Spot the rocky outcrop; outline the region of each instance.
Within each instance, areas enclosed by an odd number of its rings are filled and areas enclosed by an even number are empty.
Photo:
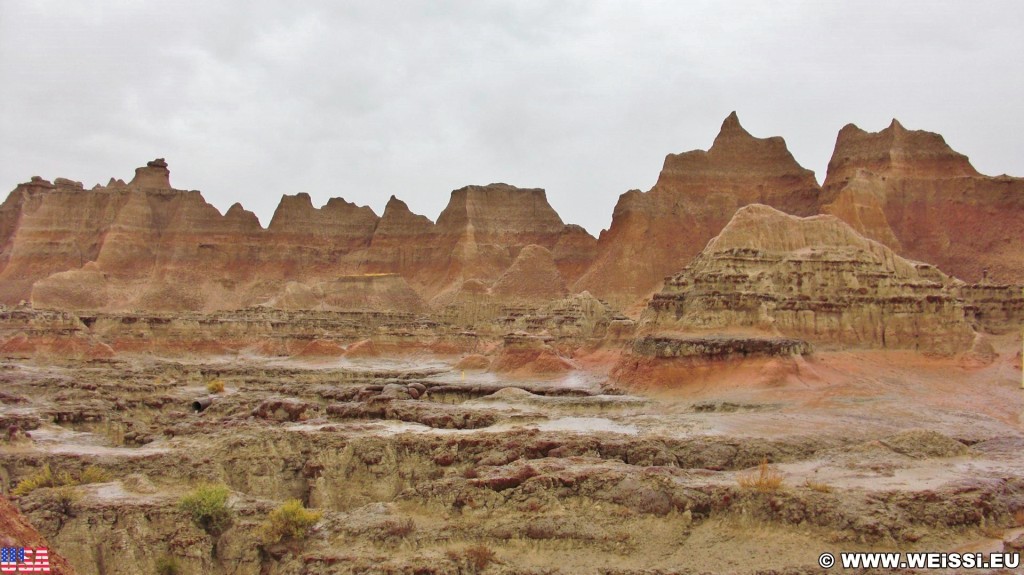
[[[5,548],[11,547],[44,548],[48,549],[49,568],[48,572],[54,575],[74,575],[76,572],[62,555],[50,546],[44,538],[38,532],[5,497],[0,496],[0,544]],[[6,564],[3,571],[8,573]]]
[[[293,196],[283,197],[267,229],[266,238],[260,243],[260,276],[266,278],[310,279],[357,271],[354,265],[345,265],[344,256],[369,246],[380,218],[369,207],[356,205],[339,198],[332,198],[321,208],[313,207],[311,197],[304,192]]]
[[[359,255],[359,267],[369,273],[398,273],[414,282],[425,279],[433,272],[432,267],[437,264],[440,254],[437,248],[437,232],[434,223],[425,216],[414,214],[403,201],[391,196],[373,233],[369,248]]]
[[[802,167],[794,160],[782,138],[755,138],[741,126],[734,112],[723,122],[721,130],[708,152],[697,150],[667,157],[657,183],[649,192],[630,191],[620,197],[614,211],[611,227],[600,236],[596,261],[575,285],[575,291],[586,290],[613,303],[628,304],[656,290],[666,276],[686,265],[723,228],[737,208],[753,203],[766,204],[792,214],[807,216],[818,212],[819,187],[812,172]]]
[[[520,189],[504,184],[492,184],[487,186],[470,186],[453,191],[448,205],[438,218],[437,227],[442,253],[449,254],[444,277],[440,278],[440,285],[459,285],[462,281],[472,279],[494,281],[511,265],[521,249],[529,245],[539,245],[551,251],[565,235],[578,236],[578,228],[568,228],[547,201],[545,191],[541,189]],[[562,252],[567,265],[577,265],[576,255]]]
[[[134,179],[128,184],[128,187],[139,189],[172,189],[169,178],[170,174],[167,163],[164,158],[158,158],[155,160],[148,162],[146,166],[137,168]]]
[[[848,225],[833,216],[795,217],[761,204],[741,208],[719,236],[712,240],[696,260],[667,282],[663,291],[653,297],[640,323],[648,329],[722,331],[751,329],[766,333],[806,339],[819,344],[884,348],[899,348],[947,354],[967,350],[975,339],[953,280],[930,265],[905,260],[881,244],[862,237]]]
[[[894,119],[889,127],[877,133],[867,132],[851,124],[844,127],[839,133],[824,185],[823,210],[845,220],[861,233],[900,251],[904,256],[933,264],[954,276],[970,282],[978,282],[984,279],[1002,283],[1024,283],[1024,179],[1006,176],[990,177],[979,174],[965,156],[951,149],[940,135],[920,130],[908,130]]]
[[[567,292],[564,281],[555,264],[551,252],[543,247],[531,244],[523,248],[511,266],[500,276],[491,289],[491,293],[500,300],[525,301],[548,301],[564,297]]]
[[[54,184],[37,177],[15,189],[0,209],[0,302],[12,304],[31,298],[37,307],[83,311],[207,311],[243,308],[275,299],[288,310],[311,304],[317,309],[331,309],[350,301],[364,308],[384,305],[377,288],[387,282],[417,291],[414,297],[403,292],[398,310],[421,310],[425,299],[456,290],[467,280],[480,280],[489,286],[507,272],[523,248],[533,244],[549,252],[556,268],[574,280],[591,262],[597,241],[578,226],[566,226],[547,202],[543,189],[521,189],[503,184],[456,189],[436,225],[425,217],[413,214],[405,203],[392,196],[382,216],[336,197],[317,209],[308,194],[284,195],[267,229],[261,227],[255,215],[236,203],[223,216],[197,192],[171,189],[167,163],[160,158],[138,169],[131,183],[115,180],[86,192],[80,183],[58,178]],[[305,297],[300,292],[322,288],[345,276],[344,296],[329,304],[330,289],[317,297]],[[393,277],[397,278],[352,283],[354,277]],[[365,286],[369,304],[351,290]]]

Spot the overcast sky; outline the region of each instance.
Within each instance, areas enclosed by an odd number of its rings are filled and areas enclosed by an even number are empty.
[[[838,129],[849,122],[875,132],[897,117],[907,128],[939,132],[983,173],[1024,175],[1024,1],[835,2],[825,1],[547,2],[423,2],[257,1],[0,0],[0,188],[8,190],[33,175],[72,178],[91,186],[112,176],[130,180],[134,168],[158,156],[168,158],[175,188],[198,189],[223,212],[237,200],[267,224],[282,194],[310,193],[317,207],[336,195],[381,212],[390,194],[405,200],[414,211],[435,219],[456,187],[494,182],[548,189],[548,199],[566,222],[582,224],[595,235],[609,224],[617,195],[633,188],[647,190],[654,184],[666,154],[710,147],[723,119],[733,110],[755,137],[783,136],[797,160],[823,180]]]

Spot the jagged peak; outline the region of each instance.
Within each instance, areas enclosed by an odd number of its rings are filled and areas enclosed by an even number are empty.
[[[432,226],[434,222],[425,216],[413,213],[406,203],[395,196],[391,195],[384,209],[381,219],[382,223],[384,222],[399,221],[408,223],[413,220]]]
[[[385,216],[391,212],[411,212],[406,202],[402,201],[392,194],[385,206],[384,212]]]
[[[720,128],[719,137],[726,135],[743,135],[750,136],[750,135],[741,124],[736,111],[732,111],[724,120]]]
[[[908,130],[894,117],[887,127],[877,132],[868,132],[849,124],[839,131],[826,176],[825,187],[831,189],[851,179],[857,170],[864,168],[881,175],[892,171],[916,177],[954,177],[979,175],[966,156],[953,150],[939,134],[922,130]]]

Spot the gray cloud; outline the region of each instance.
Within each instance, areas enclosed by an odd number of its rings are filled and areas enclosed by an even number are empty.
[[[647,189],[654,183],[665,154],[709,146],[723,118],[734,108],[754,136],[783,135],[798,161],[822,177],[838,130],[849,121],[875,131],[897,116],[907,127],[939,131],[983,172],[1024,175],[1024,109],[1018,102],[1024,87],[1024,4],[1017,2],[561,2],[269,2],[0,0],[0,182],[9,188],[33,175],[71,177],[91,185],[112,176],[127,178],[146,160],[165,155],[176,186],[199,190],[222,211],[238,200],[267,223],[282,193],[309,192],[319,204],[336,195],[381,211],[389,195],[398,194],[415,210],[435,219],[454,187],[495,181],[548,188],[550,200],[565,220],[583,224],[594,233],[608,225],[617,195],[631,188]]]

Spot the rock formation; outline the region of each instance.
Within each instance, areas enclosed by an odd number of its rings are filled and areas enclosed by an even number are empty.
[[[308,304],[317,309],[333,309],[343,300],[376,308],[393,300],[401,311],[423,310],[423,300],[456,290],[467,280],[478,280],[489,286],[505,274],[525,246],[538,245],[571,282],[591,263],[597,241],[578,226],[566,226],[548,204],[543,190],[496,184],[457,189],[436,223],[411,212],[405,203],[392,196],[381,218],[369,208],[333,198],[317,209],[308,194],[284,195],[267,229],[262,229],[255,215],[236,203],[223,216],[197,192],[172,189],[167,163],[161,158],[139,168],[130,184],[112,178],[110,184],[87,191],[78,183],[58,177],[54,184],[37,177],[17,187],[0,209],[0,302],[11,304],[31,298],[37,307],[86,311],[148,310],[157,311],[205,311],[241,308],[273,300],[288,309]],[[323,299],[342,276],[346,295],[333,304]],[[418,293],[382,296],[378,288],[385,283]],[[364,295],[374,301],[363,302],[351,292],[357,284],[368,290]],[[302,291],[325,288],[316,298],[300,297]],[[564,296],[563,279],[554,283],[556,297]],[[352,283],[356,277],[377,279]],[[506,281],[527,282],[506,276]]]
[[[585,289],[599,297],[627,305],[657,289],[664,278],[687,264],[725,225],[737,208],[753,203],[766,204],[796,215],[807,216],[818,212],[819,187],[812,172],[802,167],[794,160],[782,138],[755,138],[744,129],[733,112],[723,123],[719,134],[708,152],[697,150],[667,157],[657,183],[649,192],[630,191],[620,196],[614,211],[611,227],[600,236],[596,262],[575,285],[576,292]]]
[[[281,295],[266,303],[268,307],[295,310],[347,310],[420,313],[428,309],[427,305],[400,275],[379,273],[340,276],[334,279],[309,286],[296,282],[289,282]]]
[[[547,301],[561,298],[568,292],[550,251],[540,246],[531,244],[523,248],[515,260],[498,279],[491,289],[491,293],[501,300],[526,301]]]
[[[0,496],[0,545],[7,547],[47,548],[50,568],[48,572],[54,575],[74,575],[76,572],[62,555],[51,548],[47,542],[40,534],[26,519],[11,502],[4,497]],[[5,564],[4,572],[14,572],[13,570],[9,571]]]
[[[940,135],[924,131],[908,130],[894,119],[890,126],[877,133],[866,132],[851,124],[844,127],[839,133],[823,189],[823,210],[842,218],[864,235],[888,245],[907,257],[931,263],[956,277],[970,282],[989,281],[1004,283],[1024,283],[1024,179],[1006,176],[990,177],[979,174],[965,156],[952,150]]]
[[[725,228],[688,267],[668,281],[663,291],[653,297],[641,323],[645,327],[689,331],[723,331],[748,329],[806,339],[816,343],[879,348],[907,348],[926,352],[951,353],[965,350],[974,342],[974,333],[967,320],[953,280],[930,265],[905,260],[881,244],[864,238],[835,216],[794,217],[760,204],[741,208]]]
[[[238,203],[222,215],[197,192],[173,189],[167,162],[159,158],[138,169],[129,183],[116,179],[87,191],[79,182],[57,177],[52,183],[37,176],[17,187],[0,207],[0,302],[11,306],[28,299],[40,308],[85,311],[208,311],[239,309],[270,302],[286,309],[333,309],[316,290],[338,279],[395,274],[430,308],[449,314],[452,305],[474,307],[461,316],[492,319],[505,313],[510,302],[525,301],[533,308],[570,293],[588,291],[618,309],[635,309],[671,275],[689,263],[743,206],[758,203],[801,217],[825,212],[848,222],[857,232],[915,260],[926,262],[979,287],[962,295],[974,318],[1001,318],[1006,330],[1017,314],[1010,284],[1024,281],[1024,179],[982,176],[936,134],[907,130],[897,123],[873,135],[850,125],[840,131],[824,188],[792,158],[782,138],[756,138],[743,129],[735,113],[726,118],[710,150],[668,155],[657,183],[646,193],[634,190],[620,196],[610,228],[595,239],[579,226],[566,225],[548,203],[544,190],[497,184],[456,189],[436,222],[412,212],[404,202],[393,196],[379,218],[372,209],[335,198],[316,209],[309,194],[284,195],[267,229]],[[399,310],[423,309],[405,293]],[[390,280],[372,280],[363,286],[371,292]]]

